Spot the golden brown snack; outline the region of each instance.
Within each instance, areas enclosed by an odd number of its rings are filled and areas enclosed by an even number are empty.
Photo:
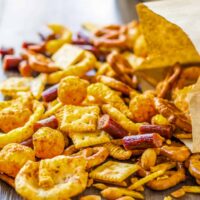
[[[8,107],[0,111],[0,129],[4,132],[6,133],[16,128],[21,127],[27,122],[32,113],[30,109],[29,108],[20,106],[21,105],[15,106],[16,105]]]
[[[183,69],[182,73],[180,74],[180,78],[178,79],[176,84],[175,85],[176,88],[181,89],[185,87],[186,86],[196,83],[196,82],[200,75],[200,68],[197,66],[194,66],[190,67]]]
[[[8,79],[7,79],[0,84],[0,91],[1,91],[3,95],[14,96],[16,96],[16,93],[19,92],[26,92],[30,90],[30,88],[31,82],[33,78],[31,77],[32,78],[22,77],[24,78],[18,77],[12,77]]]
[[[151,173],[152,172],[155,172],[161,170],[162,170],[166,171],[176,167],[176,162],[164,162],[162,163],[157,165],[150,168]]]
[[[42,54],[31,52],[29,52],[31,51],[27,52],[28,60],[29,64],[32,69],[33,70],[37,72],[48,73],[50,73],[55,72],[59,70],[59,67],[57,66],[56,65],[50,58],[48,58]]]
[[[32,115],[30,116],[29,120],[25,123],[23,127],[21,127],[14,129],[6,134],[0,134],[0,147],[4,147],[6,144],[13,143],[19,143],[24,141],[30,138],[34,132],[34,126],[35,122],[37,122],[41,117],[44,111],[44,107],[42,103],[37,101],[33,101],[33,103],[32,110],[34,111]]]
[[[109,154],[108,150],[104,147],[95,147],[93,148],[92,149],[92,153],[90,155],[86,156],[87,164],[87,169],[89,169],[104,162],[108,156]]]
[[[132,152],[128,150],[126,150],[122,147],[114,144],[112,143],[107,143],[103,145],[105,146],[103,147],[106,147],[108,149],[110,156],[118,160],[126,160],[130,159],[130,158],[132,154]]]
[[[129,196],[125,196],[121,197],[116,199],[117,200],[135,200],[133,197]]]
[[[28,120],[32,113],[32,97],[28,94],[24,94],[24,96],[21,96],[15,99],[9,101],[1,102],[0,107],[1,107],[0,112],[0,129],[4,132],[8,132],[16,128],[23,126]]]
[[[68,67],[64,70],[52,73],[48,75],[47,83],[48,82],[50,84],[54,84],[59,83],[61,79],[67,76],[76,76],[83,77],[86,73],[87,72],[93,68],[96,61],[96,59],[94,55],[92,53],[85,51],[84,53],[84,57],[77,63]]]
[[[147,45],[145,39],[143,35],[140,35],[136,40],[134,45],[133,48],[135,55],[142,57],[146,57],[147,55]]]
[[[100,76],[101,75],[97,76],[97,81],[104,83],[106,85],[112,89],[119,91],[127,95],[129,95],[132,90],[129,86],[118,80],[107,76],[102,75]]]
[[[125,104],[123,100],[111,89],[109,87],[102,83],[94,83],[96,84],[91,84],[87,89],[88,94],[93,96],[97,99],[101,101],[103,103],[107,103],[111,104],[111,105],[119,110],[128,117],[131,118],[132,118],[132,115],[128,108]]]
[[[91,148],[87,148],[79,151],[75,153],[70,155],[70,156],[75,157],[84,157],[87,162],[87,167],[85,168],[89,169],[104,162],[109,155],[109,150],[108,152],[107,148],[103,147],[95,147]],[[66,156],[66,151],[65,154]],[[70,153],[69,151],[68,153]]]
[[[139,130],[140,124],[138,123],[134,123],[133,121],[126,117],[126,115],[116,108],[109,104],[105,104],[107,105],[103,105],[102,108],[103,112],[107,114],[122,127],[129,132],[131,133],[129,134],[137,134]]]
[[[80,199],[78,200],[101,200],[101,197],[98,195],[88,195],[80,197]]]
[[[43,73],[42,73],[34,79],[31,83],[31,92],[35,99],[36,98],[38,100],[39,100],[41,96],[43,91],[44,91],[46,85],[47,79],[47,74]]]
[[[186,179],[185,170],[182,166],[178,166],[178,170],[176,171],[168,171],[163,174],[163,176],[159,177],[156,179],[152,180],[147,183],[147,186],[154,190],[164,190],[173,187],[179,183],[185,180]]]
[[[179,198],[185,195],[185,190],[184,192],[183,188],[181,188],[171,193],[171,195],[175,198]]]
[[[138,187],[134,190],[141,192],[145,191],[144,190],[144,185],[143,187],[142,185]],[[138,181],[138,178],[136,177],[134,177],[130,179],[131,183],[132,184],[133,184]]]
[[[117,75],[119,79],[120,80],[128,85],[132,88],[136,88],[137,84],[137,81],[133,81],[132,77],[134,72],[134,70],[128,60],[121,55],[115,51],[114,51],[107,57],[107,61],[110,65]]]
[[[72,36],[72,34],[70,30],[66,27],[62,25],[58,24],[48,24],[48,28],[52,30],[54,35],[59,35],[59,37],[51,40],[48,40],[45,45],[45,49],[46,49],[48,53],[52,54],[56,52],[63,44],[71,42]]]
[[[90,84],[85,80],[78,78],[80,77],[74,76],[69,76],[65,78],[61,80],[61,81],[58,88],[58,97],[60,101],[64,104],[78,105],[86,98],[87,94],[87,86]]]
[[[63,134],[59,131],[48,127],[43,127],[33,134],[33,145],[36,157],[41,158],[51,158],[61,154],[64,150],[65,143]]]
[[[36,162],[30,161],[25,164],[18,174],[15,180],[16,191],[23,197],[29,200],[41,200],[50,199],[55,200],[64,199],[68,199],[71,197],[75,196],[85,190],[87,184],[87,180],[88,174],[85,170],[86,165],[86,161],[82,158],[73,158],[65,156],[57,156],[57,157],[50,159],[41,160],[40,162]]]
[[[185,131],[190,133],[192,130],[191,121],[189,117],[190,116],[188,116],[176,107],[174,103],[169,101],[165,99],[158,98],[154,98],[154,104],[158,112],[168,119],[169,122],[176,125],[179,128]]]
[[[156,112],[154,104],[153,97],[152,95],[148,95],[142,94],[134,97],[131,101],[129,106],[130,110],[131,111],[133,116],[133,120],[136,122],[149,122],[154,115],[156,114]]]
[[[35,159],[35,155],[34,151],[30,148],[26,146],[19,144],[15,143],[11,143],[7,145],[0,151],[0,170],[1,174],[2,172],[10,176],[15,177],[19,171],[28,160],[30,160],[34,161]]]
[[[135,164],[125,163],[113,161],[107,161],[107,162],[99,166],[94,170],[90,173],[90,177],[94,179],[95,180],[110,182],[120,183],[122,182],[128,177],[135,172],[140,169],[139,165]]]
[[[185,146],[169,146],[166,145],[162,146],[160,150],[160,154],[165,156],[169,158],[170,160],[178,162],[182,162],[186,161],[189,158],[190,154],[191,154],[189,149]]]
[[[170,124],[166,118],[162,115],[161,114],[158,114],[154,115],[151,119],[151,123],[155,125],[169,125]]]
[[[150,148],[146,149],[143,153],[141,157],[141,165],[145,170],[149,170],[151,167],[155,166],[157,157],[156,151],[153,149]]]
[[[83,133],[70,133],[69,135],[73,142],[76,148],[79,149],[85,147],[93,146],[103,144],[110,141],[110,137],[106,132],[102,131],[95,131],[97,132]]]
[[[177,107],[178,108],[182,111],[187,113],[189,110],[189,99],[187,97],[189,93],[192,89],[194,86],[195,85],[190,85],[188,86],[187,86],[181,89],[175,89],[172,94],[172,98],[174,102],[174,103]]]
[[[200,155],[198,154],[194,154],[190,157],[189,162],[189,170],[190,174],[196,178],[196,179],[200,179]]]
[[[15,178],[11,178],[11,177],[4,174],[0,174],[0,180],[4,181],[6,183],[12,187],[13,188],[15,188],[14,179]]]
[[[84,50],[76,46],[69,44],[65,44],[56,52],[55,53],[52,57],[52,58],[57,65],[58,65],[60,69],[64,70],[68,68],[70,66],[75,64],[79,61],[84,57]]]
[[[100,110],[98,106],[85,106],[85,107],[70,105],[65,105],[63,108],[63,116],[61,117],[60,126],[60,130],[66,132],[95,132],[96,130],[97,125],[97,121],[99,114]]]
[[[126,26],[114,25],[109,25],[97,30],[94,34],[95,36],[93,40],[95,46],[100,47],[108,48],[112,47],[125,48],[126,46],[127,39],[126,38],[127,28]]]
[[[178,64],[177,64],[173,66],[173,68],[169,70],[164,80],[157,84],[156,89],[157,97],[162,98],[166,98],[167,95],[171,89],[172,89],[173,85],[178,78],[181,72],[181,66]]]
[[[121,197],[124,196],[128,196],[126,195],[133,197],[137,199],[144,199],[143,195],[138,192],[133,191],[123,188],[113,187],[109,187],[107,188],[102,191],[101,192],[102,196],[107,199],[110,200],[116,200],[116,199]]]

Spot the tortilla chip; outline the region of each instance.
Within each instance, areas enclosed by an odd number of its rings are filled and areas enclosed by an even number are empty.
[[[137,10],[142,28],[143,33],[147,44],[148,52],[148,56],[146,60],[138,67],[138,70],[142,69],[155,68],[159,68],[172,66],[177,62],[183,65],[195,64],[200,64],[200,57],[195,47],[185,32],[178,26],[170,22],[161,16],[151,11],[148,7],[143,4],[137,4]]]

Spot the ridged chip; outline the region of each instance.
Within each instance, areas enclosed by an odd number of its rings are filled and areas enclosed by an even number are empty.
[[[105,145],[104,143],[104,148],[105,146],[108,150],[110,154],[110,156],[116,159],[121,160],[127,160],[131,157],[132,153],[131,151],[128,151],[123,148],[123,147],[110,143],[106,143]]]
[[[98,132],[88,133],[70,133],[69,135],[71,138],[75,146],[75,147],[79,149],[80,148],[92,146],[109,142],[110,141],[110,137],[109,136],[106,132],[102,131],[96,131]]]
[[[97,123],[98,118],[100,110],[98,106],[89,106],[83,107],[79,106],[67,105],[63,107],[65,108],[64,109],[63,116],[60,127],[60,130],[66,132],[91,132],[96,131]]]
[[[130,118],[132,118],[132,114],[130,110],[129,110],[127,106],[124,102],[122,98],[113,90],[106,85],[102,83],[98,82],[98,83],[91,84],[87,89],[88,95],[94,96],[97,100],[99,100],[103,103],[107,103],[111,104],[111,105],[119,110],[125,115]]]
[[[114,182],[119,183],[123,181],[128,177],[135,172],[140,169],[139,165],[135,164],[125,163],[113,161],[108,161],[102,165],[98,167],[90,173],[90,177],[96,180],[103,181]]]

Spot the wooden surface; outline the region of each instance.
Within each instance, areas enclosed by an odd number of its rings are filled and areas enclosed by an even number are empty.
[[[123,23],[128,22],[137,17],[133,6],[140,0],[133,0],[0,0],[0,46],[4,45],[7,46],[13,46],[18,50],[22,41],[37,41],[37,32],[46,24],[50,22],[56,22],[66,24],[74,31],[78,31],[81,23],[87,21],[101,24],[118,23]],[[12,188],[0,181],[0,200],[19,200],[21,199]],[[172,191],[175,190],[174,189],[161,192],[156,192],[145,189],[145,199],[150,200],[161,200]],[[192,195],[188,195],[181,199],[186,200],[196,200],[200,198],[199,196]],[[5,78],[5,74],[0,69],[0,78],[1,80]],[[97,193],[97,191],[92,189],[93,190],[88,190],[83,194],[93,193]]]

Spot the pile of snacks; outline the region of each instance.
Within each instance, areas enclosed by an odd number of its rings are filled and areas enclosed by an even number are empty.
[[[178,64],[169,69],[163,81],[155,84],[155,80],[142,73],[137,73],[135,69],[147,56],[146,44],[138,22],[134,21],[125,25],[110,25],[99,28],[91,24],[84,24],[85,31],[73,35],[70,30],[59,24],[49,24],[50,34],[46,35],[40,34],[41,43],[35,43],[23,42],[23,50],[20,56],[15,56],[12,48],[2,48],[0,52],[3,57],[3,67],[4,71],[18,70],[22,77],[12,77],[0,83],[0,92],[11,99],[0,102],[0,128],[3,133],[0,134],[0,178],[13,187],[23,198],[32,200],[53,199],[69,199],[81,193],[89,187],[94,187],[100,191],[99,195],[80,196],[80,200],[100,200],[101,196],[106,199],[123,200],[144,199],[144,186],[154,190],[167,190],[186,180],[187,169],[196,180],[197,184],[200,184],[200,154],[193,154],[179,139],[192,137],[192,129],[188,106],[187,94],[192,88],[200,73],[200,68],[195,66],[184,68]],[[200,186],[184,186],[175,192],[170,195],[177,198],[188,192],[200,193]],[[140,84],[141,78],[153,85],[155,89],[143,91]],[[171,200],[169,195],[165,200]]]

